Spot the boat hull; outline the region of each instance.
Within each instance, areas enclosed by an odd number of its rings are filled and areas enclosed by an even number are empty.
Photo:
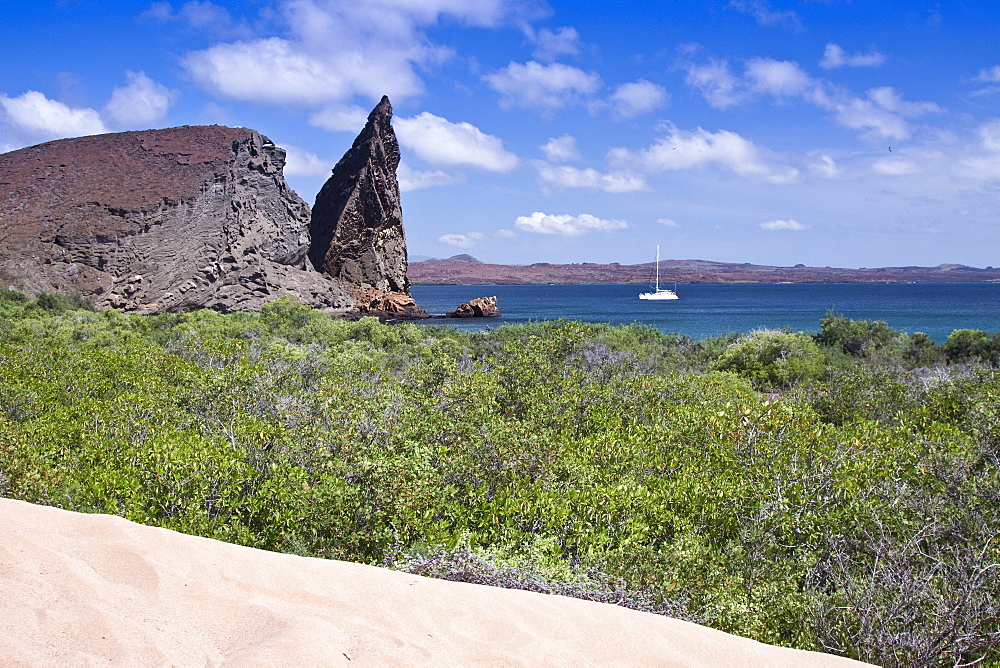
[[[640,293],[639,298],[645,300],[674,300],[679,299],[679,296],[671,290],[665,290],[661,289],[650,293]]]

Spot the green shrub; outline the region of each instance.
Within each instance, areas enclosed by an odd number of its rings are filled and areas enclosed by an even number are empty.
[[[813,340],[805,334],[774,330],[758,330],[730,345],[709,367],[715,370],[733,372],[745,377],[762,386],[779,388],[786,387],[803,380],[820,378],[826,372],[823,354]]]
[[[80,293],[72,293],[68,294],[49,292],[41,292],[36,299],[36,304],[44,310],[56,313],[62,313],[73,310],[94,310],[90,301]]]
[[[31,300],[24,294],[17,291],[6,288],[0,288],[0,303],[26,303]]]
[[[833,370],[826,382],[812,386],[809,390],[809,401],[825,421],[839,425],[864,420],[869,420],[887,424],[905,421],[920,401],[919,393],[906,383],[897,369],[869,365]]]
[[[883,321],[870,321],[852,320],[829,312],[820,322],[821,329],[815,340],[822,345],[839,347],[843,352],[856,357],[870,358],[890,347],[895,352],[901,350],[907,336],[892,329]]]
[[[994,366],[1000,365],[1000,331],[992,336],[981,330],[959,329],[952,332],[941,348],[949,362],[956,362],[972,360],[980,360]]]
[[[908,345],[904,352],[904,357],[910,366],[930,366],[943,360],[943,355],[941,350],[933,341],[928,334],[921,332],[916,332],[909,339]]]

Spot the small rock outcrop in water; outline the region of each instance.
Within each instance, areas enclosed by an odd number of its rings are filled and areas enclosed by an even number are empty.
[[[399,189],[396,172],[400,159],[399,146],[391,124],[392,108],[387,96],[383,98],[370,114],[366,125],[349,150],[334,168],[331,176],[320,191],[313,209],[310,227],[311,244],[308,257],[319,271],[352,287],[358,298],[360,310],[412,317],[427,317],[409,296],[409,282],[407,276],[407,257]]]
[[[33,295],[45,291],[77,291],[89,296],[95,305],[145,313],[210,308],[221,311],[250,310],[285,294],[310,305],[332,312],[349,312],[357,307],[356,297],[342,285],[317,272],[308,261],[310,208],[283,180],[284,151],[252,129],[216,126],[185,127],[101,135],[60,140],[0,155],[0,283]]]
[[[490,297],[484,297],[470,300],[470,302],[459,305],[455,310],[447,312],[444,317],[452,318],[493,317],[498,317],[501,315],[498,309],[495,295]]]

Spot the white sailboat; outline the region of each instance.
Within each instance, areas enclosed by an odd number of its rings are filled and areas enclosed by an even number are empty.
[[[675,291],[664,288],[660,288],[659,283],[659,264],[660,250],[657,244],[655,269],[656,273],[654,292],[639,293],[639,298],[645,300],[675,300],[679,298]]]

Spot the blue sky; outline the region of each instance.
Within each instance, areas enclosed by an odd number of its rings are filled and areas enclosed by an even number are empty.
[[[278,0],[159,2],[64,0],[56,2],[7,0],[0,7],[5,56],[0,76],[0,152],[59,138],[110,131],[215,123],[256,128],[288,150],[287,180],[310,203],[382,94],[390,95],[404,162],[399,172],[410,255],[443,257],[466,252],[488,262],[647,262],[659,243],[664,257],[772,264],[859,267],[941,264],[1000,265],[1000,5],[993,0],[882,2],[871,0],[702,0],[694,2],[576,2],[528,0]]]

